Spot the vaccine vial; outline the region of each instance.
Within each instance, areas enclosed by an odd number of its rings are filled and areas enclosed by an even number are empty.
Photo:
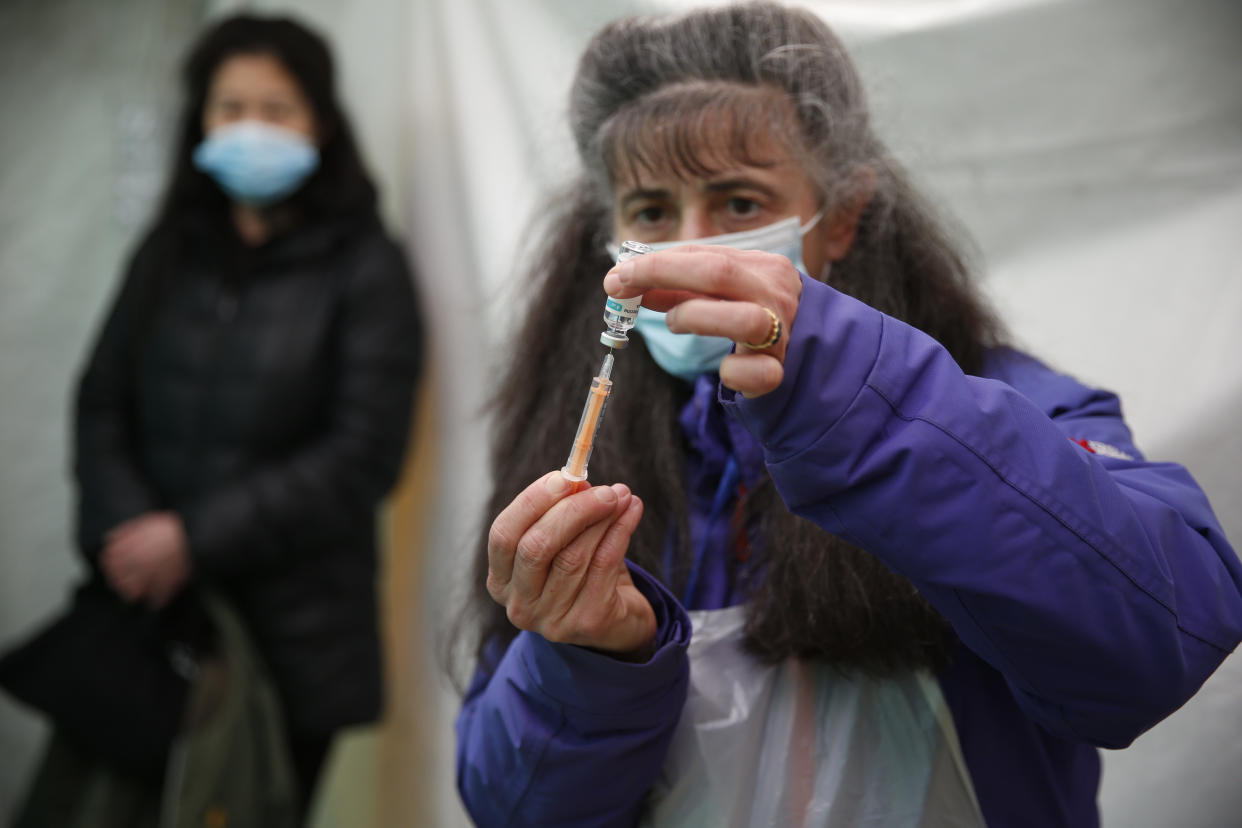
[[[601,343],[613,349],[625,348],[629,342],[627,333],[634,326],[641,302],[642,295],[625,299],[617,299],[607,296],[603,317],[608,328],[599,336]],[[635,241],[624,241],[621,246],[617,259],[618,265],[636,256],[652,252],[651,246]]]

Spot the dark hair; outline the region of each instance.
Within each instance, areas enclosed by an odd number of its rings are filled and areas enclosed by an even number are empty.
[[[336,97],[333,57],[325,40],[304,25],[288,18],[239,15],[224,19],[204,32],[188,54],[183,67],[184,102],[170,180],[155,225],[165,225],[189,213],[205,213],[218,220],[227,214],[229,199],[210,177],[193,166],[191,157],[196,146],[203,140],[202,117],[213,76],[224,61],[236,55],[269,55],[279,61],[293,76],[310,103],[320,134],[320,165],[303,186],[276,207],[282,215],[299,222],[346,215],[375,213],[377,192],[360,158],[346,115]]]
[[[485,516],[488,523],[531,481],[562,462],[582,403],[582,391],[597,363],[603,275],[612,264],[603,247],[610,234],[611,189],[629,165],[658,165],[693,176],[712,164],[696,147],[720,147],[723,123],[725,153],[744,153],[748,136],[762,130],[782,140],[817,186],[827,210],[857,197],[864,183],[872,189],[850,252],[825,277],[833,286],[923,330],[940,341],[966,371],[978,371],[987,348],[1001,341],[1000,326],[970,282],[964,257],[873,133],[860,81],[841,43],[814,14],[769,3],[748,3],[663,18],[634,18],[611,23],[594,37],[581,58],[571,92],[571,124],[584,172],[549,217],[547,243],[533,268],[533,299],[508,373],[494,400],[494,490]],[[747,643],[762,658],[809,657],[874,674],[944,665],[954,643],[950,628],[913,586],[868,554],[789,513],[768,479],[743,504],[764,559],[750,600]],[[639,336],[614,368],[608,421],[597,439],[590,467],[595,480],[624,480],[648,506],[627,556],[676,590],[689,568],[683,462],[686,446],[677,418],[690,389],[654,365]],[[503,611],[486,593],[486,542],[475,560],[473,610],[481,616],[477,655],[493,654],[516,633]],[[683,557],[670,573],[663,571],[662,549],[671,536]]]

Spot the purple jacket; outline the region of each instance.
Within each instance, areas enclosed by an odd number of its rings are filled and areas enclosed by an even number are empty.
[[[995,826],[1095,826],[1099,764],[1096,747],[1121,748],[1184,703],[1242,639],[1242,569],[1201,491],[1182,466],[1144,461],[1132,444],[1115,396],[1085,387],[1014,351],[993,352],[982,377],[967,376],[931,337],[806,277],[780,389],[750,401],[721,388],[720,401],[761,445],[763,462],[790,510],[868,551],[911,580],[951,623],[963,644],[941,681],[984,815]],[[689,621],[682,604],[645,572],[632,566],[636,581],[656,608],[661,646],[649,663],[636,665],[522,632],[499,660],[495,673],[477,673],[458,718],[458,783],[465,805],[480,826],[634,825],[645,794],[658,775],[687,691]],[[707,572],[692,604],[709,608],[732,600],[718,568]],[[721,406],[702,408],[709,429]],[[701,507],[692,519],[709,533]]]

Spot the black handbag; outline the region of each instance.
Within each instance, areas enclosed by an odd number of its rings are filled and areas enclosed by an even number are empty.
[[[99,578],[92,578],[77,588],[68,611],[0,658],[0,685],[18,700],[50,717],[57,734],[75,747],[127,773],[156,784],[162,780],[172,742],[181,727],[196,659],[211,644],[208,619],[193,592],[185,592],[159,613],[122,602]]]

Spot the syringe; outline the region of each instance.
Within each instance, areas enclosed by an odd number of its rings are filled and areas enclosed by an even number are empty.
[[[568,459],[561,471],[566,478],[575,481],[586,480],[587,467],[597,433],[602,422],[607,400],[613,386],[610,377],[614,362],[613,350],[628,346],[627,332],[634,326],[642,296],[621,300],[607,297],[604,315],[607,330],[601,334],[601,342],[611,349],[605,356],[598,375],[593,379]],[[618,264],[653,250],[648,245],[627,240],[621,246],[618,258]]]
[[[587,400],[581,417],[568,460],[562,470],[562,475],[571,480],[580,481],[587,479],[587,466],[593,447],[596,434],[602,421],[606,403],[612,387],[610,376],[614,361],[613,355],[610,351],[605,357],[598,376],[593,378]]]

